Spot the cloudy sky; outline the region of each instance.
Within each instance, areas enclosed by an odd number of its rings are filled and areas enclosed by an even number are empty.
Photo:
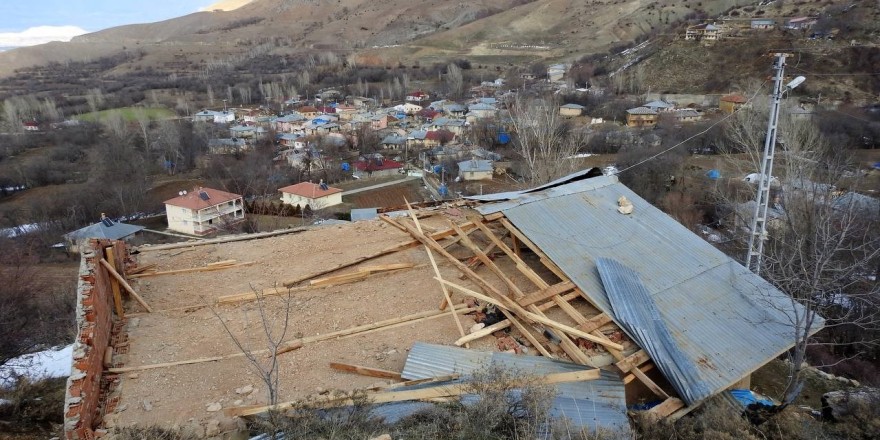
[[[195,12],[216,2],[216,0],[37,0],[33,2],[14,0],[0,0],[0,48],[39,44],[51,41],[67,41],[74,36],[124,24],[155,22],[184,15]]]

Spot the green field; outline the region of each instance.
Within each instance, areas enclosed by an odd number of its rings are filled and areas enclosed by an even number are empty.
[[[76,119],[93,122],[103,119],[112,113],[117,112],[121,115],[123,119],[129,122],[135,121],[144,116],[152,120],[174,117],[177,116],[172,110],[165,108],[122,107],[124,108],[109,109],[96,112],[92,112],[77,116]]]

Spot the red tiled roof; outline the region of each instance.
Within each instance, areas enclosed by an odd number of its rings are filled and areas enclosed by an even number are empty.
[[[426,134],[426,140],[436,140],[440,141],[445,140],[451,140],[455,138],[455,134],[447,130],[437,130],[435,131],[428,131]]]
[[[330,187],[326,190],[321,189],[319,184],[308,182],[303,182],[281,188],[278,190],[283,193],[287,193],[314,199],[323,197],[342,192],[342,189]]]
[[[163,204],[181,207],[193,210],[198,210],[229,202],[243,197],[240,195],[210,188],[201,188],[190,191],[186,194],[165,201]],[[203,192],[208,195],[208,200],[203,200],[198,193]]]
[[[737,94],[731,94],[729,95],[723,96],[723,97],[719,99],[724,102],[728,102],[740,104],[743,104],[747,102],[747,100],[744,96]]]
[[[324,113],[336,113],[336,109],[334,107],[328,106],[322,106],[324,107],[319,107],[317,110]]]
[[[429,107],[418,112],[418,115],[427,118],[432,118],[441,113],[431,109]]]
[[[384,159],[380,163],[375,160],[363,161],[358,161],[354,164],[356,169],[360,171],[377,171],[393,169],[399,169],[403,167],[403,165],[395,160]]]
[[[423,97],[427,95],[423,92],[421,91],[417,91],[409,94],[408,96],[417,97]]]

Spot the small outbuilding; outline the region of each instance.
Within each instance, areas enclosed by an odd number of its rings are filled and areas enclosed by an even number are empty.
[[[72,252],[78,252],[79,243],[93,238],[98,239],[121,240],[128,241],[145,228],[144,226],[134,225],[114,221],[102,214],[100,221],[96,223],[71,232],[64,235],[68,248]]]
[[[488,180],[493,178],[493,162],[489,160],[484,160],[470,159],[472,160],[463,161],[458,163],[459,173],[459,177],[463,180],[467,181],[478,180]]]
[[[577,104],[570,103],[560,106],[560,115],[564,117],[574,117],[581,116],[585,108],[584,106]]]

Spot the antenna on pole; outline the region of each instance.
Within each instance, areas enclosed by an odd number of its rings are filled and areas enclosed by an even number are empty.
[[[772,100],[762,160],[762,168],[758,180],[754,211],[751,224],[748,251],[746,258],[746,267],[755,273],[759,275],[762,261],[764,242],[767,238],[766,226],[772,176],[773,161],[774,157],[780,105],[783,94],[801,84],[806,79],[800,75],[784,87],[782,82],[784,74],[785,59],[792,54],[779,52],[773,54],[776,58],[774,66],[775,73]]]

